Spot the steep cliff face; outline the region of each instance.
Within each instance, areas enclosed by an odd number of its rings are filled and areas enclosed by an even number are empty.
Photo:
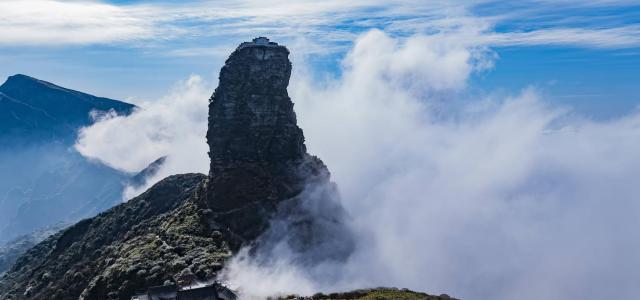
[[[264,45],[248,43],[237,48],[227,60],[220,73],[219,84],[210,102],[209,111],[209,127],[207,138],[210,149],[211,166],[210,175],[222,174],[234,162],[282,164],[289,161],[302,159],[306,153],[303,132],[297,125],[292,102],[288,95],[287,91],[292,65],[288,58],[289,52],[286,47],[278,45]]]
[[[210,172],[207,184],[207,205],[212,211],[217,224],[233,233],[240,244],[255,239],[267,228],[270,218],[276,211],[279,204],[300,194],[310,182],[329,183],[329,172],[320,159],[307,154],[302,130],[298,127],[292,101],[287,92],[292,65],[288,58],[289,52],[287,48],[259,37],[252,42],[244,43],[233,52],[220,72],[219,85],[210,101],[207,140],[210,147]]]

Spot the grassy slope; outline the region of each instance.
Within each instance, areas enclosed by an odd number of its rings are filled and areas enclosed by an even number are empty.
[[[278,298],[278,300],[290,299],[293,300],[371,300],[443,300],[456,299],[450,297],[447,295],[434,296],[423,293],[411,291],[406,289],[386,288],[377,288],[375,289],[358,290],[344,293],[318,294],[310,297],[290,296],[282,298]]]

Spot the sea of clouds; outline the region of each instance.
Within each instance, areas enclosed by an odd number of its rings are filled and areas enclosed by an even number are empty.
[[[437,294],[444,293],[464,299],[572,299],[633,298],[640,294],[640,231],[640,184],[640,115],[636,110],[612,120],[596,121],[544,100],[541,92],[531,88],[509,97],[488,96],[470,101],[460,100],[471,75],[491,69],[497,57],[490,49],[465,42],[464,35],[438,35],[397,38],[376,30],[361,34],[340,65],[340,77],[318,77],[303,56],[294,56],[294,72],[289,89],[310,153],[320,156],[330,169],[357,238],[356,250],[346,262],[299,266],[283,253],[266,266],[245,258],[232,260],[223,275],[248,298],[291,293],[312,294],[316,292],[380,286],[404,287]],[[208,171],[206,135],[208,101],[215,85],[194,76],[179,84],[162,100],[139,104],[143,108],[128,117],[104,116],[97,124],[82,130],[76,146],[82,154],[123,170],[134,172],[161,156],[168,155],[167,164],[141,189],[129,189],[123,198],[127,199],[169,174]]]

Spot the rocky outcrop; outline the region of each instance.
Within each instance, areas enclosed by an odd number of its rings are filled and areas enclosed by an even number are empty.
[[[287,91],[292,65],[288,58],[289,52],[286,47],[277,45],[244,44],[236,49],[227,60],[220,73],[219,85],[210,101],[209,110],[209,129],[207,135],[207,140],[210,147],[210,175],[214,176],[228,170],[233,162],[282,164],[291,161],[301,160],[306,154],[303,132],[297,125],[292,102],[288,95]]]
[[[212,211],[212,216],[221,227],[234,235],[239,243],[252,241],[265,231],[281,203],[300,195],[308,185],[329,184],[329,172],[321,160],[307,153],[302,130],[298,127],[292,101],[287,92],[292,65],[288,58],[289,52],[286,47],[270,42],[265,38],[258,38],[251,42],[241,44],[229,57],[220,73],[219,85],[210,101],[209,108],[209,125],[207,140],[210,147],[210,170],[207,186],[207,205]]]

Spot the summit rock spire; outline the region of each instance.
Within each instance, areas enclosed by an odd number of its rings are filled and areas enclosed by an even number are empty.
[[[243,43],[233,52],[220,72],[219,85],[211,99],[209,110],[209,127],[207,138],[210,147],[211,169],[212,174],[221,171],[229,162],[273,162],[302,159],[306,152],[302,130],[297,125],[292,102],[288,95],[287,90],[292,66],[288,58],[289,52],[286,47],[270,42],[265,38],[256,38],[253,42]]]
[[[240,44],[226,61],[220,73],[219,84],[210,100],[207,140],[209,146],[210,170],[206,186],[206,204],[215,214],[216,223],[238,236],[241,241],[253,240],[268,227],[268,222],[280,203],[300,195],[309,182],[329,182],[329,171],[319,158],[307,154],[302,130],[297,126],[293,103],[287,93],[292,66],[287,48],[262,37]]]

